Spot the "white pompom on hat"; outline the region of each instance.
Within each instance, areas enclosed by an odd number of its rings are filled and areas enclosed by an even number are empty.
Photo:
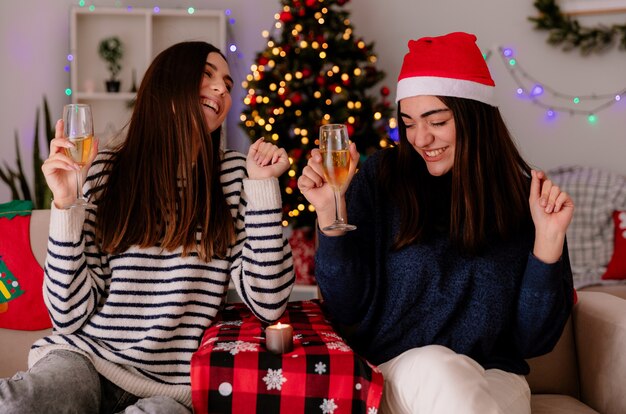
[[[436,37],[425,37],[408,42],[409,52],[405,55],[398,79],[396,102],[408,97],[425,95],[457,97],[471,99],[495,106],[495,85],[481,51],[476,44],[476,35],[462,32],[455,32]]]

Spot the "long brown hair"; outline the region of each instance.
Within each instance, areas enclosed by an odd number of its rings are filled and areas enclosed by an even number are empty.
[[[234,225],[220,182],[220,127],[211,134],[200,106],[199,92],[207,56],[210,52],[220,53],[219,49],[205,42],[183,42],[170,47],[162,52],[155,58],[145,74],[138,91],[126,138],[117,148],[111,164],[108,179],[99,200],[96,218],[96,238],[104,252],[121,253],[133,245],[148,247],[157,245],[170,251],[182,246],[184,256],[195,250],[204,261],[210,261],[212,256],[224,257],[228,247],[234,240]]]
[[[454,163],[451,173],[451,193],[449,231],[452,242],[465,252],[471,254],[479,253],[493,237],[505,241],[531,218],[528,204],[530,168],[521,156],[497,108],[474,100],[452,97],[437,96],[453,113],[456,129],[456,145]],[[399,104],[398,117],[400,142],[397,148],[386,153],[382,164],[380,177],[382,189],[389,189],[389,196],[396,200],[400,213],[400,231],[394,246],[395,250],[422,240],[432,231],[433,204],[428,183],[432,180],[423,159],[408,142]]]

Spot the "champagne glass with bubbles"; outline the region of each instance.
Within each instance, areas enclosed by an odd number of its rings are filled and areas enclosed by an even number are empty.
[[[324,231],[335,230],[340,230],[344,231],[355,230],[356,226],[346,223],[341,215],[339,203],[340,203],[341,191],[347,180],[349,173],[351,158],[349,150],[349,139],[346,126],[342,124],[328,124],[320,126],[319,147],[322,158],[322,164],[326,181],[330,184],[334,192],[335,206],[335,221],[331,224],[323,228]]]
[[[65,149],[66,155],[73,159],[82,169],[75,172],[76,180],[76,189],[77,197],[71,207],[94,207],[84,196],[82,192],[83,180],[82,178],[84,167],[89,161],[92,150],[94,135],[94,131],[91,108],[88,104],[69,104],[64,107],[63,115],[64,127],[64,132],[69,141],[73,143],[74,147]]]

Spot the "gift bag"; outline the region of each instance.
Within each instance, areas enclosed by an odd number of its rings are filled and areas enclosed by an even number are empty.
[[[42,295],[43,277],[43,270],[34,257],[30,243],[30,222],[32,207],[32,202],[28,200],[18,200],[0,205],[0,328],[20,330],[39,330],[48,328],[52,326]]]

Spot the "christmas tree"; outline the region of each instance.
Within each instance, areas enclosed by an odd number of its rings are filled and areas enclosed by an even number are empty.
[[[284,210],[284,225],[291,223],[294,227],[311,226],[315,220],[315,211],[297,189],[297,179],[307,162],[308,153],[319,144],[317,137],[320,124],[342,123],[347,125],[350,138],[356,145],[363,158],[380,148],[392,145],[389,134],[391,108],[388,99],[389,89],[383,85],[374,95],[367,92],[383,79],[386,74],[375,67],[377,59],[373,51],[373,45],[355,36],[353,27],[344,6],[349,0],[281,0],[282,10],[276,14],[275,30],[266,32],[267,47],[257,54],[243,87],[247,90],[240,124],[254,142],[261,137],[285,149],[290,157],[291,167],[281,178],[281,187]]]

